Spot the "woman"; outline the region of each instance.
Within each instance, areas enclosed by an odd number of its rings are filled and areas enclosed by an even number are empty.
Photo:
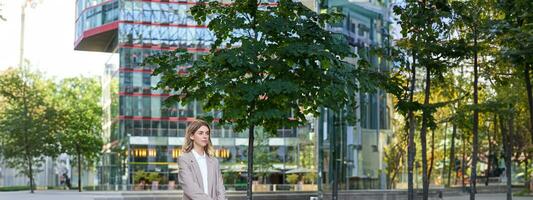
[[[226,200],[225,195],[225,190],[222,177],[217,159],[213,157],[214,151],[210,138],[210,129],[209,124],[202,120],[195,120],[190,122],[186,129],[185,142],[182,149],[183,154],[178,158],[179,170],[179,183],[183,191],[183,200]]]

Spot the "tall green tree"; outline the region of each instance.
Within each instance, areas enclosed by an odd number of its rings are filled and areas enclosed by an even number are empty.
[[[32,194],[35,186],[34,175],[41,167],[46,156],[56,157],[59,152],[59,141],[58,134],[61,129],[58,125],[59,113],[57,106],[52,97],[54,85],[50,80],[46,80],[37,73],[23,71],[16,69],[9,69],[0,74],[0,97],[2,104],[0,107],[0,135],[2,142],[2,147],[3,160],[8,166],[16,169],[22,174],[29,178],[30,182],[30,190]]]
[[[522,77],[524,77],[524,84],[527,94],[528,109],[530,116],[529,122],[531,141],[533,141],[533,97],[531,85],[531,73],[533,66],[533,59],[530,54],[533,50],[533,13],[530,11],[533,6],[533,2],[526,0],[520,0],[516,1],[499,1],[492,4],[497,12],[502,17],[494,19],[495,25],[494,23],[497,32],[499,44],[502,47],[501,52],[503,58],[513,65],[516,69],[516,71],[523,73]]]
[[[324,107],[334,111],[339,111],[346,108],[351,119],[355,118],[356,99],[355,93],[359,90],[368,90],[375,87],[376,80],[387,80],[378,74],[367,69],[365,62],[356,67],[342,59],[355,56],[342,36],[331,33],[323,28],[327,22],[333,22],[341,16],[334,14],[313,12],[299,2],[282,0],[275,6],[269,6],[254,0],[234,1],[231,5],[225,5],[219,2],[211,2],[194,6],[190,11],[197,22],[202,24],[209,17],[208,29],[217,37],[208,54],[198,57],[186,75],[176,74],[176,66],[182,66],[191,62],[191,55],[181,50],[145,59],[146,64],[159,66],[153,73],[162,76],[157,87],[178,93],[168,98],[168,102],[181,102],[186,103],[201,99],[204,110],[218,110],[223,112],[220,123],[232,123],[236,131],[248,130],[248,185],[252,186],[254,130],[257,126],[261,126],[268,132],[274,132],[281,127],[291,128],[307,123],[306,114],[319,115],[319,108]],[[252,199],[251,187],[248,187],[247,196]]]
[[[460,2],[453,2],[453,7],[456,14],[456,22],[457,30],[461,32],[462,37],[467,41],[467,57],[472,60],[473,74],[473,121],[473,127],[472,131],[473,135],[472,148],[472,156],[470,182],[470,199],[474,200],[476,192],[477,167],[479,150],[479,109],[479,86],[478,82],[479,78],[480,65],[479,58],[483,55],[480,55],[484,50],[486,39],[489,31],[488,24],[491,14],[487,1],[474,1]]]
[[[78,172],[78,191],[82,192],[82,171],[83,167],[90,168],[97,160],[101,150],[103,143],[101,136],[102,124],[102,108],[99,102],[101,95],[101,88],[99,80],[95,78],[78,77],[76,78],[69,78],[62,80],[59,84],[59,90],[56,95],[61,103],[63,133],[61,135],[61,151],[74,156]]]
[[[455,49],[457,41],[449,41],[452,10],[450,4],[446,1],[408,1],[394,8],[395,12],[399,17],[399,23],[402,29],[402,37],[399,41],[399,46],[411,59],[409,76],[412,81],[408,99],[400,99],[398,108],[401,110],[406,110],[410,128],[409,134],[408,155],[408,199],[414,199],[412,171],[415,154],[414,144],[414,138],[416,123],[414,119],[416,110],[422,110],[420,136],[423,190],[423,199],[428,199],[429,184],[427,150],[427,132],[428,128],[435,129],[436,126],[433,114],[438,106],[445,105],[441,103],[430,103],[432,79],[441,79],[443,73],[453,67],[453,63],[449,62],[460,56],[460,49]],[[417,67],[423,68],[425,72],[424,84],[423,103],[421,104],[415,101],[413,97],[415,89]]]
[[[529,117],[528,124],[528,130],[530,134],[528,153],[533,151],[533,96],[531,80],[531,75],[533,67],[533,59],[530,54],[533,50],[533,15],[530,10],[533,6],[533,2],[525,0],[520,0],[516,1],[499,1],[492,4],[499,17],[493,20],[496,38],[500,47],[500,55],[505,61],[512,65],[512,71],[517,75],[521,74],[526,92]],[[526,159],[533,160],[531,152]],[[526,174],[526,180],[530,182],[530,175]]]

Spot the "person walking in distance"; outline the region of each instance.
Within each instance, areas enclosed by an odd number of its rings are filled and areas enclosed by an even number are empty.
[[[213,157],[214,153],[214,149],[212,145],[210,136],[211,130],[209,124],[202,120],[197,119],[189,123],[186,129],[185,142],[182,148],[183,154],[178,158],[179,172],[178,177],[180,185],[183,191],[183,200],[226,200],[225,194],[225,190],[218,160]]]

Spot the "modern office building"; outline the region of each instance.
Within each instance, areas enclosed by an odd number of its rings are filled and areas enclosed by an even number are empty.
[[[319,189],[325,193],[334,189],[342,190],[355,189],[385,189],[386,183],[383,153],[384,146],[388,144],[392,134],[391,120],[393,108],[390,96],[379,89],[376,93],[364,93],[358,94],[360,101],[359,107],[356,111],[359,119],[356,124],[347,124],[343,119],[342,114],[324,110],[322,115],[318,120],[318,137],[319,155],[318,167],[321,179]],[[373,0],[329,0],[321,6],[328,8],[334,8],[342,12],[346,16],[341,23],[329,25],[328,29],[334,32],[343,34],[350,45],[359,56],[369,61],[376,71],[388,71],[391,65],[387,62],[371,55],[369,51],[371,47],[387,47],[389,43],[389,2]],[[355,64],[356,60],[350,60]]]
[[[191,53],[206,53],[214,39],[205,26],[198,25],[186,11],[197,2],[188,0],[76,0],[76,37],[75,50],[106,52],[114,53],[106,66],[103,82],[103,95],[102,102],[105,110],[103,135],[105,140],[104,154],[98,166],[98,181],[101,186],[106,186],[110,189],[135,189],[136,185],[143,179],[148,182],[156,180],[162,187],[175,188],[177,176],[177,159],[181,152],[187,122],[202,114],[206,114],[197,102],[185,106],[179,105],[164,106],[163,101],[170,95],[154,89],[160,78],[151,75],[154,66],[141,66],[143,59],[150,55],[179,48],[185,48]],[[304,154],[303,150],[312,148],[314,133],[311,125],[294,129],[280,129],[277,134],[258,143],[270,152],[263,170],[258,170],[264,176],[263,183],[282,184],[286,182],[285,171],[305,166],[309,168],[316,166],[314,158],[310,164],[308,157],[314,155]],[[224,174],[236,174],[226,177],[225,184],[230,185],[245,181],[247,154],[247,133],[236,133],[229,127],[223,127],[213,123],[212,138]],[[179,66],[178,72],[185,72],[187,66]],[[156,179],[146,178],[154,174]],[[208,113],[217,116],[221,113]],[[257,166],[263,165],[258,161]]]
[[[118,189],[134,189],[146,172],[159,175],[158,184],[175,189],[177,174],[177,158],[180,154],[187,122],[204,113],[198,102],[184,106],[180,105],[163,106],[163,100],[170,95],[154,88],[160,77],[152,76],[153,66],[141,66],[143,59],[159,52],[182,48],[194,53],[206,53],[214,39],[205,26],[198,25],[186,11],[197,2],[193,0],[77,0],[75,50],[107,52],[114,53],[106,67],[106,74],[103,79],[103,103],[105,111],[104,122],[105,153],[98,167],[98,181],[100,185]],[[375,94],[360,94],[362,104],[359,110],[361,122],[351,125],[336,122],[343,121],[339,116],[325,110],[323,115],[307,126],[293,129],[280,129],[277,134],[260,142],[270,154],[258,157],[266,158],[266,167],[260,171],[265,177],[262,182],[286,185],[288,170],[319,171],[319,183],[324,191],[330,190],[334,177],[343,188],[378,188],[383,167],[382,150],[390,133],[390,99],[382,91]],[[381,46],[387,43],[387,19],[386,6],[377,2],[350,2],[343,0],[329,1],[328,6],[341,8],[348,17],[342,24],[329,27],[332,31],[343,33],[359,55],[367,55],[368,46]],[[223,127],[213,124],[212,137],[217,156],[221,161],[227,187],[243,180],[246,171],[247,151],[247,133],[236,133],[229,127]],[[383,70],[388,69],[388,64],[369,56],[376,69]],[[319,5],[314,1],[302,1],[310,7]],[[178,66],[178,72],[186,72],[187,66]],[[216,116],[221,113],[209,113]]]

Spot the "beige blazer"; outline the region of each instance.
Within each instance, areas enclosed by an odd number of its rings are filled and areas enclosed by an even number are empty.
[[[225,193],[225,189],[223,184],[223,180],[220,169],[218,160],[216,158],[209,156],[206,157],[207,169],[207,173],[208,191],[209,195],[205,194],[203,188],[203,183],[200,169],[198,164],[192,152],[184,153],[178,158],[179,172],[178,177],[180,185],[183,191],[183,200],[226,200]]]

